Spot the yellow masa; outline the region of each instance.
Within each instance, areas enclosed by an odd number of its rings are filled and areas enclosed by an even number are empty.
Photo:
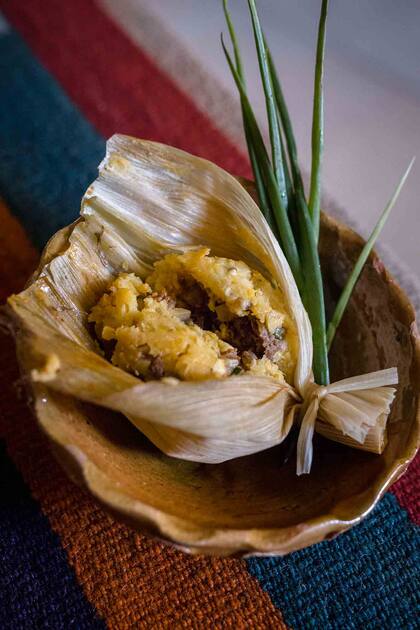
[[[294,325],[286,310],[281,293],[256,271],[252,270],[243,262],[211,256],[207,247],[180,254],[171,254],[156,263],[153,271],[145,283],[134,274],[124,273],[119,275],[91,311],[89,320],[95,323],[95,331],[100,341],[113,342],[112,363],[145,379],[171,376],[184,380],[199,380],[228,377],[233,373],[251,373],[283,380],[291,375],[294,368],[294,346],[295,340]],[[270,359],[265,356],[258,357],[235,347],[231,332],[232,322],[242,322],[245,317],[252,318],[254,328],[259,326],[271,336],[277,329],[285,332],[280,351]],[[194,322],[195,297],[205,295],[206,309],[213,318],[213,330],[205,330]]]

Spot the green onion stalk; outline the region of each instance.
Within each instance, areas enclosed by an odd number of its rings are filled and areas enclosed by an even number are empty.
[[[321,385],[327,385],[329,381],[328,353],[349,300],[365,263],[408,176],[414,162],[413,158],[364,247],[347,281],[328,326],[326,320],[322,273],[318,248],[321,207],[321,176],[324,141],[324,99],[323,95],[326,24],[328,11],[328,0],[322,0],[318,30],[314,79],[312,131],[312,154],[309,195],[306,194],[299,165],[297,147],[290,116],[277,71],[262,28],[255,0],[247,0],[250,14],[266,108],[269,136],[269,148],[265,143],[247,92],[243,64],[234,26],[229,10],[227,0],[223,0],[223,7],[233,51],[233,57],[229,52],[222,35],[221,40],[224,53],[232,75],[239,93],[245,136],[260,208],[278,241],[289,263],[312,326],[313,348],[313,369],[315,381]]]

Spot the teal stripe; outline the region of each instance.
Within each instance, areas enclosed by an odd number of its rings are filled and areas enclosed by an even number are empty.
[[[319,628],[323,630],[351,630],[384,628],[389,629],[416,629],[420,615],[420,529],[410,521],[407,513],[400,508],[394,496],[388,493],[369,517],[358,526],[334,539],[300,551],[283,558],[254,558],[247,560],[248,569],[270,595],[273,602],[281,611],[286,624],[296,630]]]
[[[74,220],[79,213],[81,197],[90,183],[96,177],[97,167],[104,154],[105,145],[103,139],[70,101],[58,84],[36,60],[18,35],[12,30],[6,30],[3,25],[0,34],[0,194],[23,225],[35,245],[40,248],[56,230]]]
[[[93,607],[85,598],[73,570],[69,567],[66,554],[61,545],[58,536],[52,531],[47,519],[31,496],[21,477],[7,456],[3,441],[0,441],[0,555],[1,561],[0,584],[0,626],[2,630],[38,629],[65,630],[105,630],[105,624],[97,615]]]
[[[81,116],[55,83],[33,58],[27,48],[2,19],[0,13],[0,194],[19,218],[36,245],[40,248],[53,231],[77,217],[82,192],[95,176],[97,165],[103,154],[104,142]],[[104,629],[105,625],[85,596],[58,537],[52,530],[47,519],[8,457],[4,445],[0,442],[0,627],[14,629],[22,628],[87,629]]]

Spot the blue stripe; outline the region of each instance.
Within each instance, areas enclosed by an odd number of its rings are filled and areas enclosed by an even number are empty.
[[[81,196],[89,183],[95,176],[98,163],[104,153],[104,142],[77,111],[57,85],[36,61],[18,36],[1,20],[0,32],[0,194],[22,223],[35,244],[40,248],[52,233],[75,218],[78,214]],[[95,610],[86,599],[57,536],[7,456],[4,446],[0,443],[0,627],[14,629],[28,628],[75,629],[105,628],[105,624],[98,618]]]
[[[46,518],[30,495],[20,476],[6,455],[4,444],[0,442],[0,556],[1,560],[0,583],[0,625],[1,629],[50,628],[55,630],[62,629],[100,629],[106,626],[98,617],[96,612],[85,598],[63,550],[58,537],[52,531]]]
[[[360,526],[334,540],[280,559],[252,559],[247,561],[247,566],[282,612],[286,623],[294,628],[351,629],[359,628],[394,627],[414,628],[414,611],[418,603],[416,593],[419,589],[417,564],[419,548],[414,527],[391,495],[387,495],[371,516]],[[49,235],[77,216],[81,197],[88,184],[95,178],[97,165],[104,154],[104,141],[70,101],[58,85],[36,61],[17,35],[12,31],[0,37],[0,86],[2,93],[0,121],[0,192],[38,246],[42,246]]]
[[[325,542],[283,558],[249,559],[247,565],[250,572],[270,595],[274,604],[281,610],[285,623],[296,630],[319,628],[323,630],[380,628],[393,629],[414,629],[419,627],[420,603],[420,543],[419,528],[412,524],[406,512],[400,508],[394,496],[388,493],[369,517],[358,526],[331,541]]]
[[[18,35],[12,30],[2,30],[0,41],[0,193],[26,229],[34,244],[40,249],[56,230],[74,220],[79,213],[81,196],[96,176],[97,167],[104,154],[104,140],[74,106],[59,86],[36,60]]]

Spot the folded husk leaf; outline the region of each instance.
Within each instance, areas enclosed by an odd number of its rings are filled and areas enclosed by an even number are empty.
[[[166,454],[196,461],[214,463],[259,451],[280,443],[287,435],[293,423],[295,395],[291,387],[267,378],[241,376],[203,382],[143,382],[109,363],[103,358],[87,324],[87,314],[115,275],[127,269],[141,276],[151,272],[153,263],[168,253],[203,244],[209,245],[214,255],[240,259],[276,281],[284,293],[299,335],[299,354],[295,380],[298,387],[308,381],[312,357],[310,326],[287,262],[258,208],[239,182],[215,165],[170,147],[115,135],[108,143],[106,157],[100,167],[100,175],[84,196],[80,220],[53,239],[47,247],[37,271],[25,291],[8,299],[18,326],[23,359],[33,378],[58,391],[122,412]]]
[[[318,419],[318,431],[325,436],[350,446],[360,445],[364,449],[381,454],[386,442],[386,422],[395,393],[395,389],[389,386],[398,382],[398,373],[396,367],[359,376],[347,378],[326,386],[320,386],[309,383],[305,395],[306,406],[300,430],[297,448],[297,474],[310,473],[312,458],[312,436]]]
[[[54,236],[46,248],[37,271],[24,291],[8,300],[17,333],[21,361],[33,380],[44,382],[52,389],[121,412],[162,450],[169,455],[200,462],[215,463],[264,450],[284,441],[300,412],[312,399],[312,341],[310,325],[287,261],[257,205],[237,180],[212,163],[167,146],[118,135],[109,140],[98,178],[87,191],[82,202],[81,219]],[[153,263],[167,254],[202,245],[209,246],[213,255],[242,260],[275,283],[283,293],[298,335],[298,355],[293,387],[267,378],[244,376],[200,382],[176,382],[172,379],[145,383],[109,363],[101,355],[87,322],[88,313],[115,275],[126,269],[143,277],[151,271]],[[363,439],[380,429],[373,450],[384,442],[385,423],[381,420],[389,409],[390,389],[379,387],[374,400],[355,392],[339,404],[347,406],[345,433],[363,444]],[[343,441],[343,427],[337,419],[337,407],[330,395],[321,402],[321,433],[328,424],[329,436]],[[317,414],[307,423],[303,419],[301,436],[305,437],[304,451],[311,454],[310,444]]]

